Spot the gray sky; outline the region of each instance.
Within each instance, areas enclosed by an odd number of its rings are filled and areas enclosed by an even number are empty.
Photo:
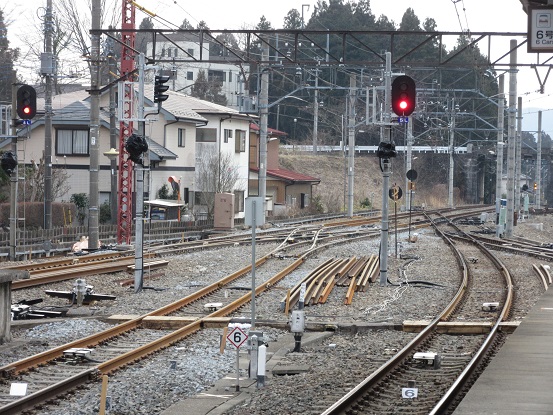
[[[439,31],[456,31],[469,30],[473,32],[527,32],[527,17],[522,8],[520,0],[370,0],[371,11],[378,17],[383,14],[398,24],[407,7],[412,7],[422,23],[427,17],[434,17]],[[204,0],[200,1],[182,0],[137,0],[138,4],[175,25],[180,25],[184,19],[188,19],[194,26],[203,19],[213,30],[253,28],[263,14],[274,27],[281,27],[285,16],[290,9],[297,9],[308,20],[317,2],[313,0],[241,0],[237,1],[219,0]],[[518,73],[518,95],[523,97],[523,108],[530,112],[532,108],[539,108],[543,110],[553,109],[553,77],[547,81],[544,95],[536,92],[540,86],[535,71],[525,68]],[[14,10],[10,17],[19,16],[8,28],[8,34],[11,46],[21,46],[18,37],[18,29],[31,15],[30,4],[37,8],[46,6],[46,0],[12,0],[5,8],[9,11]],[[136,16],[137,26],[146,15],[137,9]],[[545,78],[546,70],[542,70],[541,79]],[[519,50],[519,58],[527,52]],[[155,27],[162,27],[162,23],[158,21]],[[505,45],[496,45],[504,50]],[[447,44],[448,49],[454,46]],[[553,115],[553,110],[548,114]],[[553,131],[548,132],[553,135]]]

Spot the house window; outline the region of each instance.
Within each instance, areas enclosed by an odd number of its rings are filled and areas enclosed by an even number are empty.
[[[178,48],[175,48],[174,51],[174,55],[172,56],[177,57],[178,55]]]
[[[193,48],[189,48],[188,50],[187,48],[187,51],[191,58],[192,57],[194,56],[194,50]]]
[[[196,130],[196,142],[216,142],[217,140],[217,129],[211,128],[199,128],[197,129]]]
[[[178,131],[178,147],[185,147],[185,141],[186,131],[185,129],[179,128]]]
[[[246,131],[242,130],[235,130],[235,152],[237,153],[241,152],[245,152],[246,142]]]
[[[167,50],[167,57],[171,57],[172,55],[172,50],[173,49],[169,48]]]
[[[234,202],[234,213],[236,214],[244,211],[244,191],[240,190],[234,190],[235,199]]]
[[[208,73],[208,81],[212,82],[216,81],[217,82],[225,82],[226,80],[226,73],[222,71],[209,70]]]
[[[161,53],[161,57],[165,57],[166,50],[164,49],[166,48],[162,48]]]
[[[224,143],[229,143],[229,138],[232,139],[232,130],[230,129],[224,129]]]
[[[187,71],[187,80],[192,80],[194,79],[194,75],[192,71]]]
[[[56,155],[89,155],[89,129],[78,130],[58,129],[56,131]]]
[[[228,81],[231,82],[232,82],[232,73],[233,72],[229,71],[228,76]]]

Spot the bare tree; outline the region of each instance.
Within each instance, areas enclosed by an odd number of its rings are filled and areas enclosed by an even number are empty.
[[[24,201],[33,202],[39,202],[44,200],[44,175],[45,171],[43,158],[41,158],[37,164],[32,160],[33,165],[25,170],[25,179],[26,191],[22,193]],[[66,169],[53,167],[52,172],[52,195],[54,200],[63,197],[70,191],[70,187],[68,183],[69,176]]]
[[[215,195],[217,193],[232,193],[236,190],[243,190],[244,183],[240,183],[239,176],[239,166],[235,164],[230,153],[220,153],[213,149],[204,150],[199,157],[199,163],[197,163],[197,170],[196,177],[197,189],[200,193],[200,204],[206,207],[208,218],[213,218]]]
[[[64,78],[81,79],[89,77],[85,69],[90,68],[89,51],[91,42],[90,36],[92,0],[55,0],[54,7],[52,32],[53,44],[53,53],[57,62],[56,74]],[[41,55],[44,51],[44,20],[45,8],[40,8],[34,23],[35,30],[22,34],[21,39],[28,49],[22,51],[21,62],[24,58],[27,65],[29,61],[28,56],[35,56],[37,60],[33,60],[35,67],[29,69],[38,74],[38,67]],[[121,15],[121,6],[117,0],[102,0],[101,8],[102,12],[101,21],[102,28],[115,27],[120,27]],[[58,94],[60,89],[55,84],[55,90]]]

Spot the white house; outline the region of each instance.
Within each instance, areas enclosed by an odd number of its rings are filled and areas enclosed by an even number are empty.
[[[247,94],[247,85],[245,81],[249,74],[249,65],[245,64],[241,66],[225,63],[224,57],[210,56],[210,43],[204,40],[202,49],[196,35],[184,33],[177,33],[156,37],[156,42],[147,42],[147,57],[154,57],[157,66],[161,67],[165,74],[171,74],[170,88],[174,91],[189,94],[191,88],[197,80],[199,70],[203,70],[209,80],[217,80],[221,82],[222,92],[227,97],[227,106],[243,112],[251,110],[251,101]],[[201,62],[195,61],[201,57],[204,60],[220,60],[220,62]]]
[[[169,99],[164,102],[160,113],[146,117],[145,134],[149,149],[150,171],[149,182],[145,183],[147,200],[156,199],[158,192],[165,183],[170,187],[169,177],[177,177],[181,183],[181,194],[193,208],[196,189],[196,163],[199,155],[205,147],[230,154],[239,171],[239,177],[245,184],[236,189],[237,218],[243,217],[244,198],[247,197],[248,145],[250,119],[236,110],[196,99],[180,93],[168,91]],[[73,193],[90,193],[90,142],[89,138],[90,120],[90,108],[88,93],[74,95],[70,100],[54,97],[54,114],[52,118],[52,155],[54,169],[63,169],[67,172],[70,191],[55,201],[68,200]],[[111,174],[110,161],[103,153],[110,149],[109,108],[109,94],[101,95],[100,110],[100,130],[99,181],[100,203],[109,201],[111,190]],[[44,152],[44,118],[36,117],[30,127],[20,130],[18,142],[18,163],[30,166],[42,159]],[[153,85],[145,85],[145,106],[152,106]],[[117,122],[117,143],[120,139]],[[239,137],[239,147],[233,137]],[[20,186],[20,192],[25,191],[25,186]],[[39,108],[43,101],[39,99]]]

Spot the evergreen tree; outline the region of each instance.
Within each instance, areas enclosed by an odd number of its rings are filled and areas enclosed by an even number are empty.
[[[149,34],[137,32],[135,40],[135,48],[142,53],[146,54],[147,50],[147,42],[152,40],[152,36]],[[141,22],[138,29],[153,29],[154,25],[151,17],[145,17]]]
[[[19,53],[19,49],[10,49],[7,33],[7,28],[4,21],[4,17],[2,9],[0,9],[0,103],[11,103],[11,86],[14,79],[14,61],[17,60]]]
[[[291,9],[285,17],[284,20],[284,29],[301,29],[305,22],[302,21],[302,19],[301,15],[297,9]]]
[[[194,84],[191,89],[191,96],[207,101],[218,104],[223,106],[227,105],[227,99],[225,95],[221,92],[222,88],[222,83],[217,80],[210,80],[208,79],[204,70],[199,70],[198,75]]]

